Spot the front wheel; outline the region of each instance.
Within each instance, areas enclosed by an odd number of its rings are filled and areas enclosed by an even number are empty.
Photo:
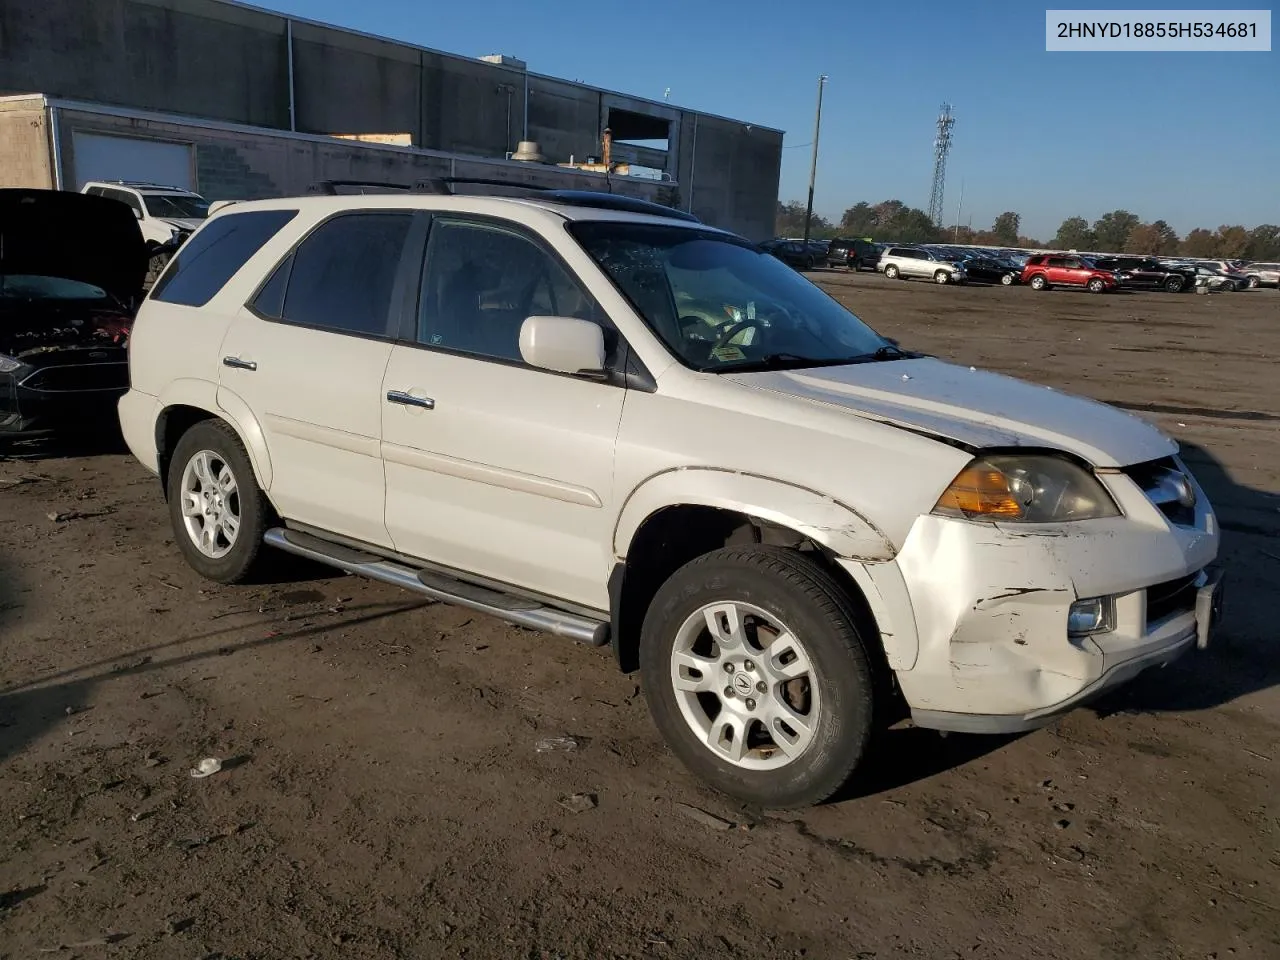
[[[1247,289],[1256,289],[1260,284],[1260,278],[1256,276],[1248,276],[1246,283]]]
[[[771,547],[718,549],[683,566],[659,589],[644,620],[640,653],[644,692],[655,723],[680,761],[716,789],[743,801],[776,808],[812,805],[828,798],[846,782],[867,751],[873,731],[876,702],[875,671],[856,624],[856,613],[841,586],[818,564],[798,551]]]
[[[951,276],[947,271],[941,270],[935,271],[934,282],[940,285],[944,285],[951,282]]]
[[[1040,291],[1047,290],[1049,285],[1044,275],[1038,274],[1031,278],[1030,285],[1033,290]]]
[[[1106,288],[1104,281],[1098,278],[1093,278],[1088,281],[1087,288],[1091,293],[1100,294],[1104,292]]]
[[[256,480],[245,447],[229,424],[212,418],[198,423],[185,433],[176,446],[168,471],[167,490],[171,520],[176,541],[187,562],[203,576],[220,583],[236,583],[248,579],[257,564],[270,507]]]
[[[1174,276],[1166,279],[1164,283],[1164,288],[1167,292],[1174,293],[1181,292],[1185,284],[1184,277]]]
[[[1006,286],[1013,285],[1015,277],[1011,274],[1004,274],[1001,278],[1001,284]]]
[[[891,265],[886,266],[884,273],[887,278],[892,279],[898,279],[900,274],[899,269],[896,265],[889,264]]]

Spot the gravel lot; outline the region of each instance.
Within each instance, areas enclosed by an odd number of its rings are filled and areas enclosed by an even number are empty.
[[[1028,737],[992,739],[893,730],[878,764],[838,803],[785,817],[738,807],[702,789],[668,754],[649,722],[635,677],[619,675],[606,652],[521,630],[381,586],[282,561],[278,583],[228,589],[200,581],[173,548],[157,483],[123,453],[8,457],[0,471],[0,957],[256,958],[488,957],[1129,958],[1274,958],[1280,955],[1280,670],[1275,644],[1280,574],[1280,384],[1280,292],[1266,290],[1211,296],[1082,293],[889,282],[875,275],[822,272],[816,278],[883,332],[909,346],[1119,404],[1154,419],[1181,439],[1226,528],[1227,618],[1218,646]],[[223,772],[197,781],[188,769],[203,756],[223,758]],[[539,739],[577,736],[574,751],[537,752]]]

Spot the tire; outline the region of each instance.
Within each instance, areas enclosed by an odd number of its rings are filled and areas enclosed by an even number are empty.
[[[810,806],[828,798],[846,782],[869,750],[879,708],[877,673],[857,626],[857,614],[843,588],[828,572],[798,550],[757,546],[718,550],[687,563],[659,589],[646,614],[640,642],[640,663],[646,700],[657,727],[682,763],[715,789],[743,801],[773,808]],[[752,643],[764,635],[776,643],[779,629],[795,640],[773,658]],[[725,608],[716,628],[731,640],[723,647],[714,642],[710,625],[717,605]],[[780,670],[803,663],[805,668],[794,680],[773,683]],[[691,687],[707,682],[700,692],[677,688],[678,677]],[[766,720],[781,726],[766,740]],[[796,722],[817,713],[812,729]],[[793,651],[796,658],[780,667],[777,661]],[[796,752],[790,757],[782,742],[791,743]],[[690,662],[707,664],[704,670],[692,670]],[[773,623],[775,634],[759,626]]]
[[[934,282],[940,285],[945,285],[951,282],[951,277],[946,270],[937,270],[934,275]]]
[[[148,262],[148,267],[144,283],[149,288],[154,285],[165,268],[172,255],[158,250],[154,250],[149,253]]]
[[[1036,274],[1030,279],[1029,284],[1033,290],[1042,291],[1049,289],[1049,285],[1046,278],[1043,274]]]
[[[273,511],[258,485],[245,448],[232,427],[223,420],[209,419],[197,423],[184,434],[176,445],[168,471],[167,488],[171,522],[176,542],[188,563],[205,578],[222,583],[238,583],[249,579],[259,563],[263,535]],[[200,513],[187,516],[186,505],[200,510],[201,496],[207,490],[215,495],[215,501]],[[201,547],[201,532],[213,529],[213,541]],[[225,477],[229,472],[233,486],[233,493],[223,495],[220,488],[225,489]],[[233,536],[228,533],[226,519],[233,515],[237,522]],[[207,476],[224,482],[214,484],[200,476],[200,462]]]
[[[1000,283],[1005,286],[1009,286],[1013,285],[1015,279],[1013,275],[1007,273],[1002,275]]]
[[[1089,292],[1096,294],[1100,294],[1104,292],[1106,288],[1105,282],[1101,279],[1096,277],[1089,280],[1086,286]]]
[[[900,273],[899,269],[896,265],[890,264],[885,267],[884,273],[887,279],[897,279],[900,277]]]
[[[1246,285],[1247,289],[1256,289],[1260,284],[1260,279],[1256,276],[1250,276],[1247,278]]]
[[[1182,291],[1186,282],[1184,278],[1180,276],[1171,276],[1166,279],[1163,284],[1164,290],[1171,293],[1178,293]]]
[[[805,260],[804,267],[804,271],[813,271],[815,268],[815,260],[811,257]]]

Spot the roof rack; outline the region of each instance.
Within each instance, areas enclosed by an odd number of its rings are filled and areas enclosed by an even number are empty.
[[[88,181],[93,182],[105,183],[138,188],[144,188],[161,189],[184,193],[192,193],[191,189],[172,185],[162,184],[146,181],[138,181],[118,179],[102,179],[104,180]]]
[[[551,188],[488,178],[443,177],[418,180],[414,191],[442,195],[455,195],[454,184],[507,188],[551,203],[646,214],[697,223],[702,222],[693,214],[650,201],[608,192]]]
[[[389,182],[354,180],[340,180],[335,179],[315,181],[308,186],[307,192],[329,195],[339,195],[343,190],[359,194],[378,193],[402,193],[413,192],[415,188],[409,185]]]

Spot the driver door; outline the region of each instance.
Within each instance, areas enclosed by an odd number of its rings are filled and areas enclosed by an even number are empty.
[[[597,610],[608,610],[607,581],[612,562],[613,475],[615,446],[626,392],[622,385],[532,368],[523,362],[519,348],[520,327],[530,315],[572,316],[597,322],[606,329],[606,343],[618,341],[602,311],[565,264],[535,235],[511,223],[451,216],[432,219],[417,315],[392,351],[382,387],[382,451],[386,481],[385,521],[396,551]]]

